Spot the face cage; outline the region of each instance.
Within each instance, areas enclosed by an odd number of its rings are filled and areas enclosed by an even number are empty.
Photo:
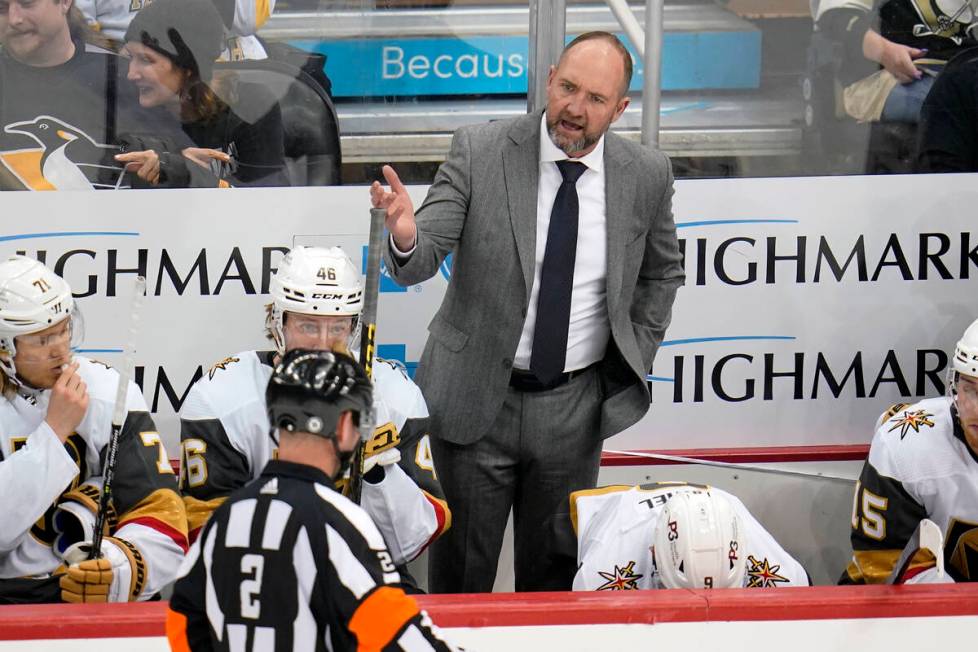
[[[273,303],[272,314],[272,334],[277,352],[280,356],[284,356],[287,350],[286,340],[284,330],[285,313],[290,312],[296,314],[304,315],[309,313],[299,313],[292,311],[284,311],[277,303]],[[350,352],[359,350],[361,338],[361,313],[353,315],[336,315],[343,317],[352,317],[351,333],[347,343],[347,347]],[[316,312],[314,316],[319,316]]]
[[[0,339],[0,367],[15,385],[22,387],[23,383],[18,379],[15,362],[16,350],[16,336],[5,336]],[[66,318],[69,322],[70,335],[69,344],[72,351],[76,351],[84,340],[85,328],[83,315],[76,302]],[[59,324],[65,320],[60,320],[44,328]],[[20,335],[30,335],[34,333],[24,333]]]

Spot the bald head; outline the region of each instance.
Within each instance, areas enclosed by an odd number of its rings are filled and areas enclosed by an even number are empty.
[[[552,142],[571,158],[580,158],[592,151],[613,122],[621,116],[628,104],[627,89],[631,75],[631,57],[614,35],[602,32],[592,32],[578,37],[565,48],[557,65],[551,68],[547,85],[546,125]]]
[[[599,51],[607,55],[616,54],[621,63],[621,68],[615,71],[621,75],[622,82],[621,91],[622,96],[627,93],[633,73],[633,64],[631,55],[621,41],[613,34],[603,31],[591,31],[580,35],[567,44],[562,52],[557,65],[560,65],[571,50],[581,45],[589,43],[593,46],[598,43],[605,43],[608,48],[588,48],[590,52]],[[608,61],[610,71],[615,68],[612,62]]]

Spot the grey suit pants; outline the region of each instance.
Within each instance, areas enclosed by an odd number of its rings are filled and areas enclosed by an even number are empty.
[[[515,565],[515,586],[518,591],[570,590],[576,569],[576,543],[569,516],[569,492],[592,487],[596,484],[602,446],[599,431],[602,392],[598,374],[593,368],[556,389],[540,392],[521,392],[511,387],[488,435],[469,445],[459,445],[444,441],[433,432],[432,446],[436,471],[453,516],[452,528],[432,545],[429,561],[429,590],[433,593],[486,592],[492,591],[505,527],[511,507],[514,515]]]

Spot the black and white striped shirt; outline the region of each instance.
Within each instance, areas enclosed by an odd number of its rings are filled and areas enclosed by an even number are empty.
[[[335,491],[330,479],[317,468],[273,459],[256,480],[234,493],[210,518],[187,557],[171,601],[167,630],[174,649],[242,651],[299,651],[382,650],[427,651],[456,649],[440,639],[426,616],[396,584],[401,580],[381,535],[365,511]]]

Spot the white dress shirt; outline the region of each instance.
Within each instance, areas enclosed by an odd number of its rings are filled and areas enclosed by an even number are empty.
[[[584,368],[604,358],[610,330],[606,293],[607,243],[604,158],[604,139],[603,135],[592,152],[577,160],[588,168],[578,179],[576,186],[579,202],[579,221],[566,357],[564,371],[571,371]],[[552,142],[547,131],[545,114],[541,119],[539,177],[537,199],[536,244],[534,275],[527,312],[514,363],[517,369],[529,369],[535,326],[541,271],[544,258],[552,208],[563,178],[555,162],[569,157]]]

